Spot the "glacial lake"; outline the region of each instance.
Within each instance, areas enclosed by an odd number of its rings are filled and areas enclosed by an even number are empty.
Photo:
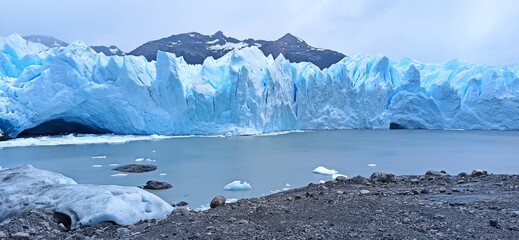
[[[106,143],[71,145],[13,147],[0,147],[0,167],[13,167],[24,164],[31,164],[38,168],[61,173],[82,184],[110,184],[132,186],[143,186],[149,180],[165,181],[173,185],[172,189],[151,191],[171,203],[188,202],[190,207],[195,209],[207,204],[215,195],[223,195],[229,199],[238,198],[258,197],[288,188],[302,187],[310,183],[331,180],[331,176],[311,173],[315,167],[322,166],[335,170],[350,177],[358,175],[368,177],[375,171],[391,172],[400,175],[423,174],[428,170],[444,170],[453,175],[462,171],[469,172],[475,169],[483,169],[493,173],[519,174],[519,131],[452,131],[430,130],[331,130],[327,131],[304,132],[261,136],[169,138],[118,143]],[[131,173],[125,176],[117,176],[113,168],[117,165],[133,164],[131,163],[154,164],[159,168],[155,171],[146,173]],[[235,180],[243,180],[252,184],[252,190],[240,191],[225,191],[222,187]]]

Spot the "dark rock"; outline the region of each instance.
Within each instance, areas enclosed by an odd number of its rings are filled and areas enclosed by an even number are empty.
[[[395,175],[391,173],[386,173],[376,172],[371,175],[370,180],[374,182],[381,182],[383,183],[396,182],[396,178]]]
[[[438,191],[441,193],[444,193],[448,190],[444,187],[440,187]]]
[[[311,192],[306,192],[305,196],[308,198],[309,197],[313,197],[313,193]]]
[[[144,189],[155,190],[159,190],[172,188],[172,185],[168,183],[164,182],[156,181],[147,181],[145,186],[143,187]]]
[[[429,192],[429,190],[425,189],[423,189],[419,192],[422,194],[428,194]]]
[[[348,181],[347,177],[342,176],[338,176],[338,177],[334,179],[338,182],[347,182]]]
[[[475,169],[477,170],[473,170],[471,174],[472,177],[479,177],[486,176],[488,175],[487,171],[481,170]]]
[[[489,219],[489,224],[491,227],[500,228],[500,227],[497,220],[491,219],[490,221]]]
[[[225,205],[226,198],[220,195],[219,195],[215,197],[211,200],[210,205],[211,208],[216,208],[216,207]]]
[[[186,206],[189,204],[187,202],[183,201],[180,202],[174,206],[181,207]]]
[[[468,177],[468,173],[464,172],[460,172],[458,175],[459,178],[464,178]]]
[[[138,173],[147,172],[153,171],[157,169],[157,167],[153,165],[148,165],[134,164],[131,164],[127,165],[121,166],[114,168],[114,170],[124,172]]]
[[[293,198],[296,200],[302,199],[302,197],[298,195],[297,195]]]
[[[357,176],[353,177],[350,181],[356,184],[369,184],[369,181],[364,177],[360,176]]]

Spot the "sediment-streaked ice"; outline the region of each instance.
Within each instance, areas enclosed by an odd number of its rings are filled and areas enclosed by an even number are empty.
[[[66,214],[71,217],[72,228],[108,221],[112,221],[118,224],[127,225],[148,219],[162,219],[168,216],[173,210],[172,206],[153,194],[136,187],[128,187],[105,185],[96,185],[78,184],[73,180],[60,174],[34,168],[30,164],[14,168],[0,169],[0,223],[14,214],[32,209],[43,208],[50,212],[55,211]]]

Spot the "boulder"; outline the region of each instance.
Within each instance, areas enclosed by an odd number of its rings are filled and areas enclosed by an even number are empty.
[[[114,170],[124,172],[137,173],[148,172],[153,171],[157,169],[157,167],[153,165],[148,165],[134,164],[130,164],[128,165],[120,166],[113,169]]]
[[[433,170],[429,170],[424,174],[427,176],[433,176],[437,177],[440,176],[440,177],[444,176],[448,176],[448,174],[444,171],[438,171],[440,172]]]
[[[147,181],[145,186],[143,187],[144,189],[155,190],[160,190],[172,188],[172,185],[168,183],[164,182],[156,181]]]
[[[471,174],[472,177],[479,177],[486,176],[488,175],[487,171],[476,169],[477,170],[473,170]]]
[[[391,173],[386,173],[376,172],[371,175],[370,180],[374,182],[381,182],[383,183],[396,182],[396,178],[395,175]]]
[[[344,176],[339,176],[334,179],[338,182],[347,182],[348,180],[348,178]]]
[[[369,184],[369,181],[364,177],[360,176],[357,176],[353,177],[350,181],[356,184]]]
[[[226,198],[220,195],[219,195],[215,197],[211,200],[210,205],[211,208],[216,208],[216,207],[225,205]]]

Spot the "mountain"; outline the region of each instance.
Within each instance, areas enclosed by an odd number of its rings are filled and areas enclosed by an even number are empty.
[[[39,35],[31,35],[29,36],[24,36],[23,38],[29,42],[40,43],[50,48],[55,47],[65,47],[69,45],[69,43],[67,43],[51,36]],[[107,56],[113,56],[115,55],[119,56],[123,56],[126,54],[117,47],[113,45],[108,46],[110,47],[102,46],[91,46],[91,47],[95,52],[99,53],[103,53]]]
[[[103,53],[107,56],[123,56],[127,54],[125,53],[116,46],[112,45],[108,46],[110,47],[102,46],[91,46],[91,47],[95,52],[99,53]]]
[[[171,52],[178,56],[182,56],[187,63],[194,64],[201,64],[208,56],[218,59],[233,50],[253,46],[259,47],[265,56],[272,55],[276,57],[283,53],[285,58],[292,62],[312,62],[321,69],[326,68],[346,57],[344,54],[329,50],[311,47],[304,41],[290,34],[287,34],[281,38],[275,41],[271,41],[248,39],[241,41],[231,37],[226,37],[220,30],[212,35],[204,35],[195,32],[175,35],[146,43],[133,50],[128,54],[137,56],[142,55],[150,61],[156,59],[157,51]]]
[[[201,65],[192,65],[170,53],[158,52],[156,61],[149,62],[143,57],[130,56],[112,57],[97,54],[79,41],[64,48],[47,48],[40,44],[29,43],[18,35],[0,38],[0,59],[3,63],[0,69],[0,134],[15,137],[45,125],[52,125],[55,132],[74,132],[78,128],[121,134],[163,134],[167,135],[218,134],[256,134],[277,131],[319,129],[421,128],[426,129],[486,129],[519,130],[519,67],[498,67],[469,64],[455,60],[440,64],[424,64],[407,58],[395,62],[382,55],[348,57],[323,70],[310,63],[291,63],[282,56],[275,59],[266,56],[258,48],[244,48],[230,52],[216,60],[209,58]]]
[[[68,43],[65,42],[55,38],[51,36],[37,35],[31,35],[29,36],[24,36],[23,38],[31,42],[40,43],[48,47],[64,47],[68,46]]]

